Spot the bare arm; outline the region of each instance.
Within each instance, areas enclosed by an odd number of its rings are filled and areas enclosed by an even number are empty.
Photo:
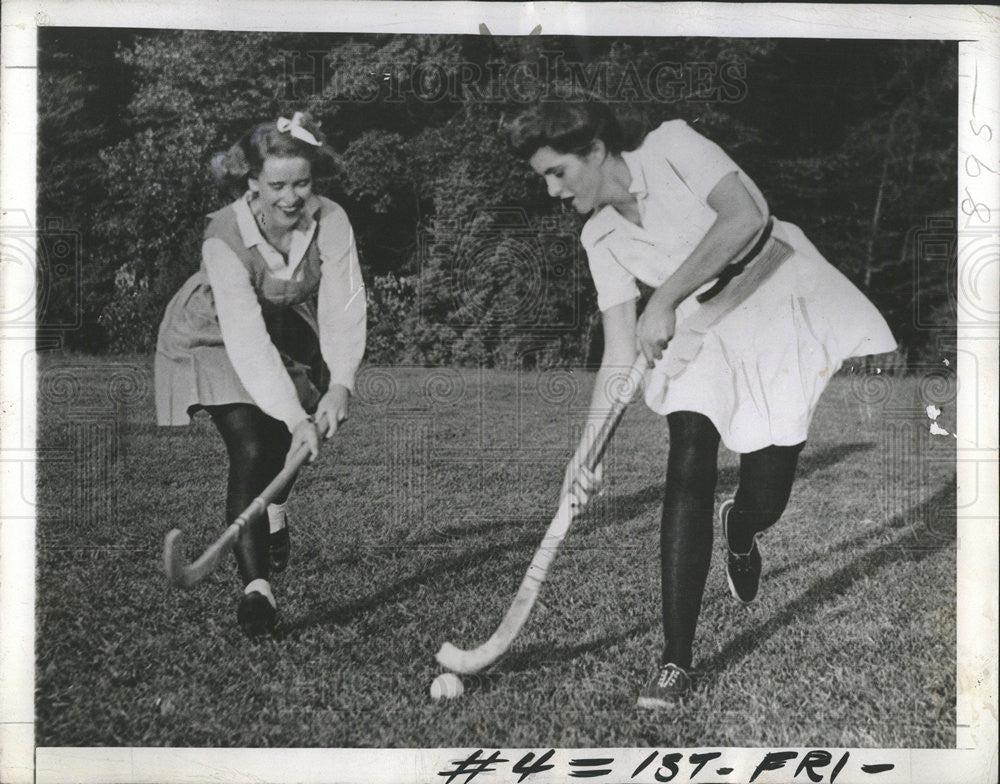
[[[600,368],[597,373],[591,399],[588,422],[598,424],[602,422],[614,403],[615,398],[614,393],[624,381],[637,354],[635,335],[637,321],[635,300],[630,300],[601,312],[604,337],[604,348]]]
[[[749,192],[740,180],[737,172],[732,172],[720,180],[708,196],[707,203],[717,214],[717,218],[693,251],[674,273],[653,293],[637,325],[637,335],[640,348],[651,366],[654,360],[659,358],[674,332],[674,312],[678,304],[688,297],[702,285],[715,277],[743,251],[764,225],[765,217]]]
[[[595,430],[600,428],[615,402],[616,393],[624,383],[637,354],[635,339],[636,329],[636,300],[633,299],[610,308],[601,314],[604,333],[604,349],[600,368],[596,375],[585,428]],[[577,500],[577,512],[584,507],[601,482],[603,471],[600,463],[593,473],[571,460],[565,472],[562,493],[573,492]],[[586,429],[581,438],[581,444],[585,441],[588,433]]]

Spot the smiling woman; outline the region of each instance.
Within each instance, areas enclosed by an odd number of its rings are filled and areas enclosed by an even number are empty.
[[[261,225],[265,235],[277,249],[287,253],[293,229],[302,217],[303,209],[312,192],[312,175],[309,161],[301,157],[285,158],[270,156],[263,163],[259,177],[248,178],[250,189],[258,195],[254,205],[254,214]]]
[[[282,469],[286,456],[304,444],[315,458],[320,437],[330,437],[348,416],[348,404],[365,346],[366,304],[353,231],[344,211],[336,203],[312,193],[313,167],[332,154],[309,115],[298,114],[257,125],[229,150],[213,157],[211,170],[220,184],[239,187],[244,193],[228,206],[210,215],[203,239],[201,268],[185,283],[169,303],[160,328],[155,364],[157,417],[160,425],[184,425],[197,410],[206,410],[224,441],[230,458],[226,510],[228,527]],[[291,547],[285,505],[294,476],[266,512],[243,528],[234,550],[245,590],[238,609],[238,623],[249,636],[268,635],[276,626],[276,604],[269,581],[270,572],[285,569]]]

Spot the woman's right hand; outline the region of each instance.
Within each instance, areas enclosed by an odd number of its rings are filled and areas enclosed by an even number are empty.
[[[599,462],[592,471],[583,465],[579,454],[592,437],[596,435],[596,428],[601,428],[614,404],[615,397],[613,390],[618,389],[625,378],[624,371],[632,365],[636,355],[635,343],[637,318],[635,300],[630,300],[605,310],[601,314],[605,345],[600,368],[595,379],[588,418],[584,424],[591,431],[582,437],[577,450],[566,469],[560,499],[570,495],[574,514],[580,514],[593,497],[600,492],[603,478],[603,461]]]
[[[574,514],[581,514],[593,496],[600,494],[603,481],[603,461],[597,464],[592,472],[585,466],[577,465],[575,458],[567,467],[565,474],[560,497],[571,496],[571,504]]]
[[[289,449],[288,456],[294,455],[300,447],[304,445],[308,448],[309,452],[308,462],[312,462],[318,455],[320,439],[317,426],[312,417],[304,417],[295,427],[292,431],[291,443]]]

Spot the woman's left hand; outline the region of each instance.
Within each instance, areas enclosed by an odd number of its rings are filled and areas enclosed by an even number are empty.
[[[341,424],[348,419],[350,394],[347,388],[338,384],[333,384],[320,401],[315,412],[315,418],[318,424],[320,436],[327,440],[336,432]]]
[[[639,349],[645,357],[649,368],[653,367],[655,361],[659,359],[674,334],[676,317],[674,307],[669,305],[665,306],[657,303],[654,295],[650,300],[637,322],[636,333]]]

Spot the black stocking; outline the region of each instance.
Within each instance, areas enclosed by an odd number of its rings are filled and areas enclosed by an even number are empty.
[[[205,406],[225,442],[230,461],[226,504],[226,525],[230,525],[281,470],[291,441],[291,436],[284,423],[265,414],[255,406],[247,404],[231,404],[219,406]],[[267,515],[258,515],[242,532],[234,549],[240,576],[246,584],[257,578],[268,579],[269,526]],[[273,502],[281,503],[286,499],[292,482]]]
[[[661,562],[662,606],[665,641],[664,660],[686,668],[691,666],[693,641],[712,552],[714,512],[714,493],[716,484],[719,435],[713,423],[704,415],[685,410],[667,415],[670,439],[666,483],[661,526]]]
[[[779,519],[788,501],[796,469],[798,456],[804,446],[804,442],[793,446],[770,446],[760,450],[741,455],[739,484],[728,520],[730,544],[734,552],[741,554],[749,552],[754,535],[767,529]]]

